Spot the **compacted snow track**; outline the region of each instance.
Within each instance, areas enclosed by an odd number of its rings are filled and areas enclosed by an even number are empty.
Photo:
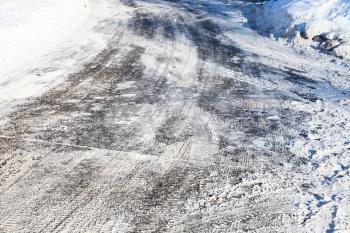
[[[332,66],[323,73],[317,61],[309,68],[304,57],[289,66],[289,60],[265,48],[263,52],[259,52],[262,48],[249,42],[245,43],[243,35],[258,36],[241,26],[238,11],[242,3],[222,1],[104,1],[112,6],[122,5],[124,17],[101,21],[95,31],[106,31],[108,43],[102,51],[59,84],[39,96],[28,99],[12,110],[0,127],[0,232],[250,232],[299,232],[317,213],[309,206],[302,207],[306,203],[326,204],[309,190],[311,183],[309,174],[304,173],[312,158],[293,153],[293,142],[306,139],[314,105],[330,94],[323,87],[330,84],[321,77],[341,72]],[[329,217],[324,217],[324,230],[335,230],[337,220],[331,207]],[[112,37],[107,29],[114,28]],[[299,57],[294,54],[291,60]]]

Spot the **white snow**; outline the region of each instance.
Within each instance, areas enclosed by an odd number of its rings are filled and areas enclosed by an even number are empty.
[[[350,224],[348,220],[350,216],[350,178],[349,174],[350,160],[350,144],[349,142],[350,134],[349,130],[350,124],[349,118],[350,112],[349,106],[346,101],[338,101],[337,105],[328,101],[322,101],[318,100],[312,107],[309,104],[308,108],[313,110],[313,115],[312,119],[309,123],[310,126],[307,138],[304,140],[299,139],[294,143],[293,150],[296,155],[310,159],[308,163],[308,168],[305,172],[309,178],[309,183],[311,184],[310,195],[306,195],[303,204],[299,206],[299,213],[305,213],[310,217],[305,223],[305,231],[325,232],[331,222],[334,222],[334,231],[345,232],[350,228]]]
[[[269,1],[264,5],[262,14],[258,24],[259,30],[263,31],[277,37],[293,38],[297,44],[308,44],[312,43],[312,37],[323,34],[326,39],[330,39],[331,44],[323,44],[322,46],[326,49],[332,48],[330,52],[335,55],[350,58],[350,1],[346,0],[278,0],[276,1]],[[303,39],[300,37],[307,37],[307,39]]]
[[[317,54],[312,50],[299,54],[295,49],[285,46],[284,40],[275,41],[251,32],[249,28],[241,29],[237,27],[232,30],[227,30],[225,35],[234,41],[246,50],[259,55],[259,62],[270,67],[280,68],[284,66],[293,67],[297,70],[306,70],[309,77],[326,83],[317,92],[317,96],[323,99],[312,103],[303,103],[299,101],[293,101],[285,107],[310,113],[312,116],[309,122],[305,123],[306,137],[297,137],[288,147],[295,155],[308,161],[306,167],[299,178],[297,172],[288,163],[284,164],[287,174],[278,174],[282,177],[287,177],[288,181],[293,182],[299,191],[298,195],[294,196],[296,212],[299,217],[303,232],[349,232],[350,226],[350,178],[349,174],[350,164],[350,103],[348,91],[350,87],[349,70],[344,66],[330,61],[327,55]],[[254,80],[247,78],[243,81],[249,81],[264,88],[269,87],[282,91],[290,88],[289,84],[281,83],[270,74]],[[311,187],[304,192],[300,184],[307,184]],[[256,147],[263,146],[263,142],[256,141],[252,142]],[[270,115],[269,120],[277,120],[278,116]],[[285,232],[298,232],[290,229]],[[269,182],[273,182],[273,178],[269,178]],[[269,83],[269,79],[274,81]],[[239,33],[231,33],[239,31]],[[249,58],[245,58],[247,62]]]
[[[7,116],[16,109],[17,105],[30,98],[39,96],[46,91],[60,84],[73,73],[80,69],[86,62],[90,61],[104,48],[108,45],[108,41],[116,35],[119,29],[113,25],[100,24],[103,22],[124,20],[128,18],[126,9],[120,4],[114,4],[112,8],[110,2],[103,0],[9,0],[0,2],[0,120],[0,124],[4,124],[8,120]]]
[[[105,17],[125,19],[127,16],[123,7],[110,8],[107,1],[96,1],[94,6],[87,0],[2,0],[0,6],[0,126],[15,104],[14,100],[22,99],[40,94],[45,90],[60,83],[68,71],[72,72],[85,57],[91,56],[105,46],[106,37],[112,37],[116,26],[105,24],[99,33],[93,30],[95,24],[90,25],[89,30],[78,37],[80,44],[71,43],[66,45],[70,52],[66,49],[59,50],[59,58],[47,67],[33,73],[9,77],[13,72],[17,72],[39,58],[46,58],[51,61],[46,55],[78,31],[89,17],[92,22],[108,22]],[[307,170],[298,176],[289,163],[284,163],[285,173],[280,174],[283,179],[292,183],[299,189],[298,183],[310,183],[312,193],[302,193],[301,201],[296,200],[299,215],[302,220],[310,216],[305,223],[307,232],[324,232],[329,228],[329,224],[334,220],[335,229],[344,232],[349,229],[350,209],[349,173],[350,161],[350,103],[348,99],[333,98],[339,94],[337,89],[324,88],[324,93],[319,93],[325,100],[303,105],[296,101],[286,107],[300,109],[312,113],[312,118],[307,126],[307,138],[298,138],[290,148],[297,156],[309,159]],[[346,41],[350,34],[350,2],[346,0],[279,0],[269,2],[264,6],[265,18],[260,22],[264,29],[277,36],[294,38],[297,43],[312,42],[300,38],[298,32],[305,30],[309,37],[323,33],[337,34]],[[350,87],[349,70],[334,63],[330,63],[328,59],[320,59],[296,53],[282,44],[259,36],[246,28],[241,28],[237,22],[243,22],[241,18],[232,18],[232,22],[226,24],[236,28],[232,30],[226,30],[224,35],[246,50],[260,55],[251,62],[258,62],[272,68],[281,69],[285,66],[292,67],[298,70],[307,70],[310,77],[316,80],[325,80],[338,88],[346,89]],[[178,59],[185,62],[177,64],[181,69],[170,66],[167,78],[173,82],[178,81],[185,86],[194,82],[192,72],[198,61],[196,51],[191,51],[192,44],[181,37],[182,43],[176,45],[176,49],[169,61]],[[237,78],[265,89],[277,89],[281,91],[289,92],[290,86],[278,77],[264,76],[258,79],[231,73]],[[211,198],[211,202],[219,202],[221,197],[242,195],[247,200],[258,192],[258,186],[250,193],[245,191],[242,183],[235,187],[226,187],[225,193]],[[265,189],[277,190],[280,177],[266,172],[259,177]],[[157,66],[156,60],[146,54],[142,59],[147,68],[145,72],[161,75],[162,67]],[[157,53],[164,48],[171,48],[170,44],[146,44],[148,49]],[[214,64],[205,64],[220,75],[230,71]],[[116,88],[123,90],[133,87],[134,82],[123,82]],[[265,140],[253,140],[255,147],[265,147]],[[203,149],[197,153],[203,156],[208,147],[197,145]],[[280,120],[279,115],[271,115],[268,120]],[[346,53],[346,43],[338,48]],[[143,137],[150,137],[147,126]],[[92,18],[90,10],[97,11]],[[128,121],[119,121],[120,124],[128,124]],[[267,102],[257,102],[256,107]],[[272,102],[269,106],[281,104]],[[252,58],[248,56],[245,62]],[[247,180],[254,180],[248,176]],[[181,80],[182,76],[187,80]],[[211,134],[215,135],[214,129]],[[115,16],[118,11],[119,16]]]
[[[0,2],[0,59],[1,63],[0,72],[0,78],[11,73],[16,72],[33,61],[47,53],[61,42],[76,32],[87,19],[90,11],[88,0],[29,0],[7,0]]]

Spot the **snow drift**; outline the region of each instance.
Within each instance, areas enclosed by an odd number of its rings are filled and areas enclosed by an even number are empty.
[[[302,43],[308,42],[315,43],[323,49],[337,56],[342,57],[350,58],[350,0],[272,0],[267,2],[263,7],[263,12],[259,21],[259,28],[265,32],[273,35],[277,37],[293,38],[298,42]],[[305,42],[301,40],[303,39],[307,40]]]
[[[0,73],[0,78],[11,73],[18,71],[22,67],[44,55],[65,39],[76,32],[87,19],[90,11],[89,8],[88,0],[8,0],[4,1],[0,1],[0,57],[1,62]]]

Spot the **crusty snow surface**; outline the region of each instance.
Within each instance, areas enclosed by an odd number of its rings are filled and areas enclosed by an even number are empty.
[[[69,2],[62,9],[58,1],[31,1],[49,9],[57,14],[52,19],[56,25],[70,21],[71,28],[60,35],[61,41],[52,42],[50,36],[41,37],[43,49],[25,48],[38,52],[31,61],[17,60],[21,51],[12,48],[13,53],[8,53],[9,64],[13,69],[1,66],[0,95],[0,232],[350,232],[350,80],[348,64],[335,58],[335,63],[328,56],[310,52],[302,53],[278,41],[272,40],[247,27],[246,8],[249,1],[199,0],[96,0]],[[12,1],[12,7],[32,19],[30,6],[18,4],[26,1]],[[10,28],[11,22],[19,22],[15,16],[9,14],[6,21],[0,21],[0,28]],[[51,32],[52,27],[32,27],[40,33]],[[23,38],[11,37],[15,40],[26,42]],[[0,30],[0,37],[9,35]],[[68,15],[74,9],[80,13]]]

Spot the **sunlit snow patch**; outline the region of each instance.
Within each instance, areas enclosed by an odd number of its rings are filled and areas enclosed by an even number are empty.
[[[281,37],[292,38],[299,44],[309,44],[313,43],[323,50],[339,57],[350,58],[350,1],[346,0],[279,0],[277,1],[269,1],[264,5],[262,13],[258,22],[258,29],[265,33],[269,33],[276,37]]]
[[[9,0],[0,2],[0,59],[1,63],[0,68],[0,78],[11,73],[19,71],[24,66],[42,56],[61,42],[76,32],[88,17],[90,11],[88,1],[89,0]]]

